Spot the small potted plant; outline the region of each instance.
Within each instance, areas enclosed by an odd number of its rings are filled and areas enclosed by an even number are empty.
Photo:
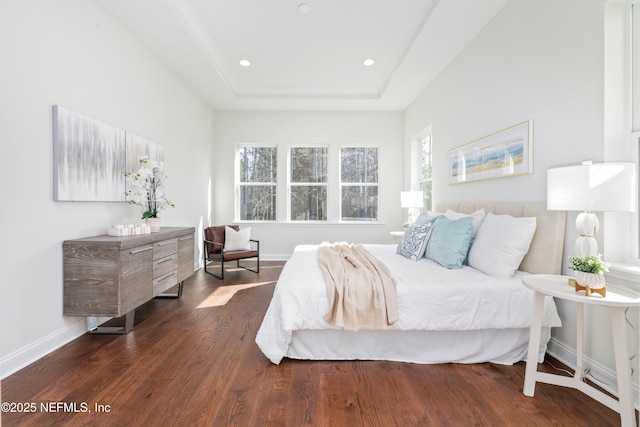
[[[605,286],[605,281],[604,272],[607,272],[610,264],[603,261],[600,254],[596,255],[591,255],[583,257],[575,256],[569,257],[570,269],[576,271],[576,282],[581,285],[596,289]]]
[[[139,159],[139,169],[135,172],[129,172],[125,173],[125,179],[128,184],[128,188],[125,194],[126,200],[132,204],[138,205],[143,209],[142,218],[150,225],[152,233],[160,230],[158,213],[167,207],[174,207],[173,203],[165,197],[162,187],[166,177],[163,173],[164,163],[160,161],[150,160],[146,155]]]

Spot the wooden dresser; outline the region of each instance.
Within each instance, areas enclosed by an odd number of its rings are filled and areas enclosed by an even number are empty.
[[[135,309],[155,297],[180,297],[183,281],[194,273],[194,227],[164,227],[158,232],[144,235],[117,237],[106,235],[63,241],[64,265],[64,316],[125,317],[125,327],[95,331],[99,333],[127,333],[132,329]],[[178,293],[169,295],[163,293],[178,284]]]

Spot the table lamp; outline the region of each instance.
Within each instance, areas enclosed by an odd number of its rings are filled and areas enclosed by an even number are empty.
[[[408,219],[407,221],[409,225],[414,222],[413,209],[418,208],[422,208],[424,205],[424,197],[422,191],[402,191],[401,194],[401,208],[408,208]]]
[[[599,220],[594,211],[619,212],[635,212],[635,163],[593,163],[588,161],[578,165],[552,168],[547,171],[547,209],[552,210],[581,211],[576,220],[576,228],[579,236],[576,241],[575,246],[576,255],[582,257],[598,255],[598,245],[595,237],[599,228]]]

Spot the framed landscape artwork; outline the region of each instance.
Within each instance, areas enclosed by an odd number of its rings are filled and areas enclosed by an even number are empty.
[[[447,153],[448,172],[449,182],[453,184],[532,173],[533,169],[532,149],[533,139],[533,124],[531,120],[513,126],[454,149]]]

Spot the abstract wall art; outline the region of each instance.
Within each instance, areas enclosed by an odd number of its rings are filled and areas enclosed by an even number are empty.
[[[146,156],[152,160],[164,161],[164,150],[162,145],[60,106],[53,105],[53,200],[58,201],[125,201],[125,172],[136,171],[139,167],[139,157]]]
[[[154,160],[164,162],[164,150],[162,145],[149,140],[129,132],[126,132],[126,171],[129,172],[136,171],[140,167],[139,163],[139,159],[144,156],[148,157],[150,160]]]
[[[60,106],[53,106],[53,198],[57,201],[124,201],[125,182],[123,173],[125,166],[125,131],[116,128]]]

